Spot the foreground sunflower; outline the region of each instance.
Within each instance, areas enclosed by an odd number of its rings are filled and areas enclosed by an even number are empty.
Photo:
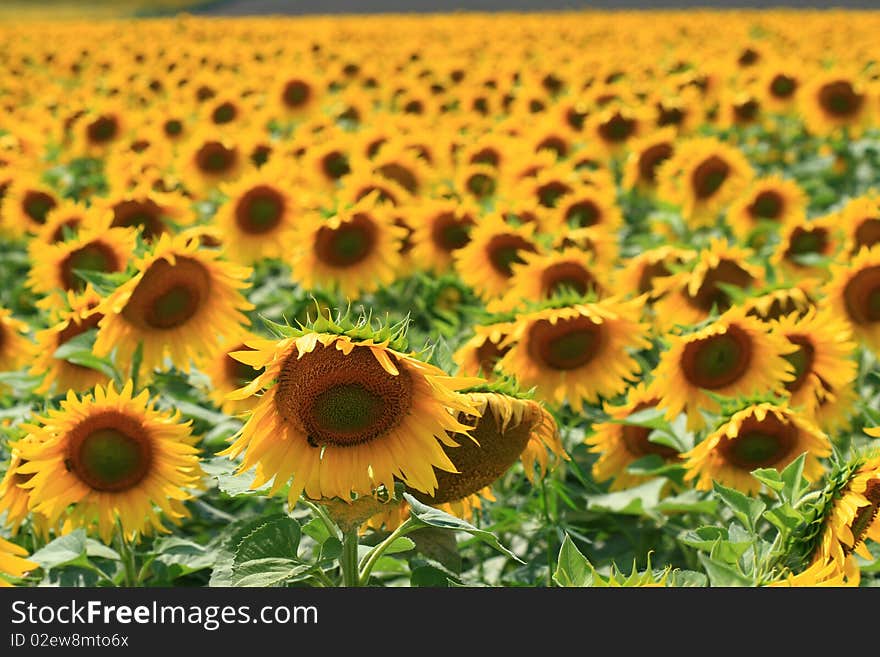
[[[164,365],[165,358],[169,357],[176,367],[188,370],[191,359],[210,353],[218,346],[221,336],[229,337],[239,332],[248,321],[242,312],[252,307],[241,294],[250,270],[222,261],[218,251],[201,249],[197,239],[189,240],[184,236],[172,237],[163,234],[149,252],[135,262],[137,273],[113,292],[100,305],[97,311],[103,314],[94,347],[95,354],[104,358],[115,350],[116,363],[130,364],[138,345],[142,344],[142,365],[149,372]]]
[[[651,476],[628,473],[628,468],[633,462],[651,455],[657,456],[669,463],[677,462],[679,453],[676,449],[650,439],[652,430],[647,427],[625,422],[628,417],[640,411],[655,408],[659,400],[649,393],[645,384],[641,383],[629,389],[625,403],[617,406],[605,404],[604,410],[610,417],[610,421],[593,424],[594,433],[586,438],[584,442],[590,447],[590,451],[600,455],[592,467],[592,474],[596,481],[601,482],[612,480],[611,490],[618,490],[636,486],[647,480]]]
[[[434,468],[454,473],[455,467],[441,446],[459,444],[450,435],[467,435],[470,427],[457,420],[458,414],[479,415],[474,403],[456,391],[474,383],[474,379],[447,376],[443,371],[402,351],[405,345],[401,327],[373,329],[366,318],[354,323],[345,316],[332,320],[320,316],[310,327],[287,328],[285,338],[247,341],[249,350],[230,354],[252,368],[265,370],[250,383],[228,397],[240,400],[265,391],[232,445],[220,454],[234,458],[244,455],[237,472],[243,473],[256,466],[253,489],[272,480],[272,493],[292,479],[287,500],[294,506],[303,491],[311,499],[340,498],[348,502],[353,494],[369,496],[380,486],[391,492],[396,477],[413,489],[432,495],[438,484]]]
[[[584,401],[595,403],[602,397],[612,397],[623,392],[641,368],[631,351],[650,347],[647,326],[640,321],[645,299],[641,297],[625,300],[613,297],[593,302],[580,297],[574,302],[564,296],[548,301],[545,307],[517,315],[515,328],[500,347],[511,347],[498,363],[500,371],[515,377],[523,387],[536,386],[536,397],[557,407],[567,401],[577,413],[582,409]]]
[[[721,425],[690,451],[682,455],[686,470],[685,481],[696,480],[697,490],[712,490],[714,481],[748,494],[757,493],[762,483],[750,473],[759,468],[774,468],[781,471],[802,453],[806,453],[803,476],[810,481],[818,480],[825,470],[819,460],[831,454],[831,444],[827,435],[806,417],[789,408],[786,404],[777,405],[765,402],[750,405],[726,418]]]
[[[746,315],[744,309],[735,308],[720,316],[716,321],[689,334],[667,336],[668,348],[662,351],[649,388],[650,393],[660,400],[658,406],[666,410],[666,419],[671,420],[684,411],[687,415],[688,430],[700,430],[707,423],[701,411],[717,412],[721,407],[713,397],[717,395],[733,397],[757,393],[782,392],[785,383],[794,379],[794,367],[784,358],[798,349],[783,336],[771,333],[766,325],[756,318]]]
[[[23,548],[0,537],[0,587],[8,587],[14,585],[6,578],[18,578],[23,577],[26,573],[39,567],[38,564],[27,559],[27,551]]]
[[[14,443],[25,462],[17,467],[18,474],[33,475],[22,485],[29,490],[31,510],[46,516],[50,526],[62,521],[68,526],[95,529],[103,541],[109,542],[119,522],[126,538],[167,531],[162,522],[163,514],[175,522],[188,515],[182,503],[192,497],[190,489],[199,485],[202,473],[189,424],[181,422],[179,412],[160,412],[149,399],[149,390],[133,395],[133,385],[129,380],[118,393],[111,382],[106,389],[98,385],[92,393],[79,397],[70,391],[58,410],[50,410],[46,416],[35,418],[35,423],[23,425],[29,438]]]
[[[869,249],[863,249],[848,262],[831,265],[831,277],[824,289],[825,297],[823,301],[835,316],[843,318],[848,322],[856,338],[876,353],[880,353],[880,245]]]

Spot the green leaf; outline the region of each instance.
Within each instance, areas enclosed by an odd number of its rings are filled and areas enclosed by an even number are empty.
[[[633,515],[649,515],[648,511],[653,509],[658,505],[661,491],[667,480],[660,478],[655,478],[633,488],[606,494],[587,496],[587,509],[592,510]]]
[[[669,585],[675,587],[706,587],[708,584],[708,579],[706,575],[697,571],[685,570],[675,570],[670,574]]]
[[[313,569],[312,565],[303,563],[292,559],[280,558],[262,558],[248,561],[234,567],[232,576],[229,585],[239,587],[266,587],[277,586],[294,577],[308,572]]]
[[[246,495],[263,495],[270,489],[271,484],[267,483],[256,489],[251,489],[250,486],[254,478],[254,473],[250,471],[240,474],[235,474],[236,463],[224,457],[214,457],[203,462],[203,470],[217,482],[218,489],[231,497]]]
[[[452,572],[460,573],[462,568],[462,560],[458,550],[458,545],[454,533],[431,527],[422,527],[409,533],[408,537],[414,541],[416,550],[429,559],[437,562]]]
[[[778,471],[772,468],[762,468],[751,471],[753,476],[772,490],[778,492],[784,488],[785,484],[782,480]]]
[[[386,555],[398,554],[412,550],[415,546],[415,542],[406,536],[399,536],[386,547],[384,553]]]
[[[323,520],[319,518],[313,518],[301,527],[302,533],[312,538],[317,543],[320,545],[324,543],[327,539],[331,537],[331,534]]]
[[[766,504],[762,501],[745,495],[737,490],[726,487],[716,482],[712,482],[715,491],[732,511],[737,518],[750,530],[754,530],[757,522],[759,520],[766,508]]]
[[[78,529],[70,533],[55,539],[45,546],[31,555],[29,559],[37,563],[45,569],[57,568],[86,558],[86,532],[82,529]]]
[[[241,563],[258,559],[277,558],[292,559],[296,557],[301,534],[299,524],[292,518],[285,516],[269,521],[255,529],[240,542],[234,554],[234,564],[236,568]]]
[[[445,572],[433,566],[427,565],[416,567],[411,573],[410,582],[413,587],[444,588],[448,587],[448,577]]]
[[[174,536],[165,538],[157,542],[154,548],[157,553],[156,560],[168,566],[178,565],[181,569],[181,575],[213,567],[217,557],[215,551],[192,541],[179,537]]]
[[[793,504],[797,502],[800,498],[802,491],[806,489],[803,473],[806,455],[806,453],[802,453],[795,459],[781,472],[780,477],[784,484],[781,494],[783,499]]]
[[[408,493],[404,493],[403,497],[410,506],[411,517],[424,525],[452,531],[464,531],[520,563],[525,563],[512,552],[501,544],[496,536],[490,532],[479,529],[461,519],[429,506],[422,503]]]
[[[554,582],[560,587],[582,587],[589,586],[592,581],[593,569],[589,561],[578,549],[567,533],[558,554],[556,570],[553,575]]]
[[[706,571],[709,581],[711,587],[749,587],[753,586],[753,582],[728,565],[715,562],[708,556],[699,552],[698,557]]]
[[[84,270],[76,269],[72,272],[85,282],[91,284],[101,297],[106,297],[118,287],[130,279],[129,273],[121,272],[107,273],[94,270]]]
[[[695,490],[689,490],[675,496],[664,497],[657,505],[656,509],[664,513],[686,513],[690,512],[697,513],[714,514],[718,506],[715,500],[706,498],[699,492]]]
[[[86,556],[90,558],[103,558],[113,560],[120,560],[120,555],[115,550],[94,539],[88,538],[86,540]]]

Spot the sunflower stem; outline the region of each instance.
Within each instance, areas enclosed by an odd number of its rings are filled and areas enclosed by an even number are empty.
[[[342,553],[340,557],[340,564],[342,572],[342,585],[346,587],[356,587],[360,585],[358,574],[358,554],[359,536],[356,528],[344,532],[343,537],[343,546]]]
[[[380,543],[373,547],[369,553],[364,557],[360,572],[359,578],[360,586],[366,586],[369,580],[372,570],[377,562],[392,543],[398,538],[405,535],[419,526],[410,517]]]
[[[117,549],[120,555],[124,570],[124,576],[123,583],[125,587],[136,587],[138,584],[138,578],[134,552],[131,545],[125,537],[125,533],[118,518],[117,519],[116,535]]]

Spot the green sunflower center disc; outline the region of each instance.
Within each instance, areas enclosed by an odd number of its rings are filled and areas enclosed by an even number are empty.
[[[723,438],[719,448],[725,460],[737,467],[751,471],[756,468],[779,465],[792,451],[797,441],[798,428],[794,425],[782,422],[775,415],[769,414],[760,422],[753,416],[744,421],[737,435],[733,438]]]
[[[272,231],[281,221],[284,210],[284,200],[280,193],[266,185],[260,185],[246,192],[237,204],[235,211],[236,224],[242,231],[252,234],[261,234]]]
[[[164,130],[167,135],[173,137],[181,134],[183,130],[183,123],[179,120],[175,119],[171,119],[164,123]]]
[[[479,198],[484,198],[492,196],[495,192],[497,184],[494,178],[486,173],[479,172],[472,175],[467,179],[466,185],[469,192]]]
[[[233,149],[227,148],[219,142],[212,141],[204,144],[196,153],[196,164],[201,171],[211,174],[221,174],[231,169],[235,164],[237,157],[237,152]]]
[[[669,143],[664,142],[650,146],[641,153],[638,161],[639,175],[642,180],[650,184],[655,183],[656,179],[657,170],[660,164],[671,156],[673,152],[673,146]]]
[[[782,197],[776,192],[772,191],[765,191],[758,194],[754,201],[749,208],[749,210],[753,217],[760,219],[778,219],[782,213],[783,205]]]
[[[732,324],[725,333],[713,335],[687,344],[684,350],[681,365],[685,377],[695,386],[711,390],[721,388],[736,382],[745,374],[749,367],[752,354],[751,339],[745,331]]]
[[[381,366],[368,347],[355,347],[347,356],[334,347],[318,346],[298,359],[296,351],[286,360],[280,372],[274,398],[279,415],[289,422],[305,431],[309,444],[315,446],[348,447],[365,444],[380,438],[396,427],[409,414],[413,401],[413,383],[410,374],[392,354],[386,354],[397,366],[399,375],[391,375]]]
[[[321,262],[336,267],[348,267],[358,264],[370,256],[373,252],[377,237],[377,231],[375,223],[368,215],[361,213],[355,215],[351,221],[341,224],[338,228],[322,227],[318,231],[315,243],[315,252]]]
[[[486,249],[491,264],[497,273],[506,278],[512,277],[512,264],[517,263],[523,263],[520,252],[535,252],[536,248],[533,244],[521,236],[513,234],[501,234],[493,237],[489,240]]]
[[[880,265],[874,265],[857,271],[849,280],[844,288],[843,294],[845,307],[850,318],[855,324],[866,324],[880,321]]]
[[[792,364],[795,370],[795,380],[786,383],[786,389],[793,393],[800,389],[803,385],[809,373],[811,372],[815,356],[815,349],[813,345],[806,336],[793,335],[788,337],[789,341],[798,346],[798,350],[783,357]]]
[[[45,223],[47,215],[57,204],[54,198],[50,195],[46,193],[37,191],[28,191],[25,195],[22,205],[25,213],[29,217],[35,222],[39,224]]]
[[[111,223],[112,227],[136,227],[141,229],[144,239],[150,240],[167,230],[161,218],[163,213],[159,205],[149,199],[143,200],[127,200],[113,205],[113,219]]]
[[[310,95],[310,88],[304,81],[295,80],[287,83],[284,88],[283,93],[283,101],[289,108],[297,108],[306,103]]]
[[[225,124],[231,122],[236,118],[237,112],[236,107],[231,103],[226,102],[222,104],[214,110],[212,117],[215,124]]]
[[[338,151],[334,151],[324,156],[321,161],[321,165],[324,172],[327,177],[334,180],[341,178],[351,172],[350,165],[348,159],[344,153]]]
[[[870,247],[880,242],[880,219],[876,218],[867,218],[860,222],[855,232],[854,238],[856,245],[856,252],[863,247]]]
[[[470,230],[473,223],[472,219],[464,218],[459,220],[451,213],[443,213],[435,219],[432,226],[432,240],[437,247],[443,251],[450,252],[465,247],[470,241]]]
[[[588,227],[598,224],[601,214],[595,203],[591,201],[581,201],[571,205],[566,212],[565,217],[569,224],[579,227]]]
[[[152,452],[149,439],[141,425],[135,419],[117,412],[110,411],[85,420],[71,431],[67,463],[76,476],[92,489],[104,492],[120,492],[136,486],[149,472],[152,460]]]
[[[789,98],[794,92],[797,86],[796,80],[783,74],[779,74],[774,77],[770,85],[771,93],[778,98]]]
[[[531,358],[546,367],[562,371],[576,369],[590,362],[599,352],[603,341],[602,325],[595,323],[586,317],[579,317],[567,320],[559,320],[555,325],[546,320],[540,320],[534,324],[530,330],[528,340],[528,348]]]
[[[581,295],[585,294],[591,287],[595,287],[595,282],[592,275],[581,264],[574,262],[561,262],[550,266],[541,273],[541,287],[548,299],[555,294],[567,290],[572,290]]]
[[[823,85],[819,91],[819,103],[825,111],[837,118],[845,118],[856,114],[860,109],[865,99],[864,95],[856,94],[851,83],[845,80],[840,80]]]
[[[730,165],[718,156],[713,155],[704,161],[695,168],[692,175],[693,191],[698,199],[703,200],[710,198],[718,191],[729,175],[731,171]]]
[[[155,261],[144,274],[121,313],[131,323],[146,328],[164,330],[173,329],[181,326],[195,316],[209,297],[210,289],[210,277],[208,272],[200,262],[187,257],[177,257],[173,266],[165,260]]]
[[[88,125],[87,132],[89,141],[93,143],[103,143],[114,139],[118,131],[118,121],[113,117],[104,116],[97,119]]]
[[[61,264],[61,278],[66,290],[72,290],[81,291],[85,286],[85,282],[75,272],[79,270],[103,272],[111,272],[119,270],[119,265],[116,255],[110,246],[104,243],[96,241],[88,244],[70,253]]]

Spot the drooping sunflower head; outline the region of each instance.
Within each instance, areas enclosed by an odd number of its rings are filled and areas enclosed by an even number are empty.
[[[202,473],[188,423],[181,422],[179,413],[157,411],[146,390],[136,395],[129,381],[118,393],[111,384],[106,388],[96,387],[93,393],[78,397],[70,390],[59,410],[52,410],[25,427],[32,439],[15,443],[26,463],[16,470],[31,477],[23,486],[29,489],[32,510],[44,514],[51,526],[62,520],[69,526],[93,529],[108,543],[118,522],[127,538],[164,531],[163,516],[175,523],[188,514],[181,503],[192,497],[191,489],[199,486]]]
[[[695,447],[684,455],[686,472],[685,480],[696,480],[696,487],[701,490],[711,490],[714,480],[749,495],[760,490],[761,482],[750,474],[757,468],[774,468],[781,471],[799,455],[806,453],[803,474],[810,482],[822,477],[824,469],[819,459],[831,455],[831,444],[827,435],[806,417],[788,407],[788,404],[763,403],[749,405],[724,419],[718,427]]]
[[[715,321],[688,334],[666,336],[670,347],[663,351],[649,387],[650,393],[660,399],[658,406],[666,410],[667,419],[673,419],[682,412],[686,413],[689,429],[695,430],[704,427],[706,422],[703,412],[717,412],[720,408],[716,396],[728,397],[777,392],[784,395],[784,384],[794,378],[794,368],[785,357],[797,350],[784,336],[771,332],[766,324],[755,318],[747,315],[745,309],[737,307],[726,312]]]
[[[605,405],[604,410],[610,417],[608,421],[593,424],[594,433],[585,439],[585,443],[590,446],[590,451],[600,455],[591,468],[594,478],[600,482],[612,480],[611,489],[616,490],[632,487],[643,482],[649,477],[628,472],[629,465],[643,458],[653,456],[672,463],[678,460],[679,451],[666,443],[656,441],[651,429],[636,422],[627,423],[627,418],[636,413],[655,408],[659,400],[652,396],[643,382],[628,390],[625,402],[620,406]]]
[[[256,340],[246,343],[250,351],[232,352],[233,357],[263,373],[229,398],[242,399],[265,390],[234,443],[223,453],[233,457],[244,455],[238,471],[244,472],[257,465],[254,488],[273,479],[273,492],[292,479],[288,500],[294,505],[303,490],[312,499],[337,497],[349,502],[352,494],[370,496],[380,488],[392,492],[395,478],[416,490],[432,495],[438,486],[434,469],[456,471],[441,445],[458,445],[451,435],[468,433],[469,428],[457,419],[459,413],[480,415],[473,403],[456,391],[476,382],[472,379],[450,377],[437,368],[395,348],[406,346],[401,326],[375,328],[367,317],[352,323],[347,317],[319,318],[309,327],[284,329],[285,337],[279,340]]]
[[[825,297],[824,301],[836,316],[843,318],[848,322],[855,337],[873,351],[880,352],[880,245],[869,249],[863,249],[847,262],[831,265],[831,278],[824,287]]]
[[[852,134],[857,134],[871,121],[873,113],[872,106],[874,101],[864,81],[842,70],[828,70],[811,76],[803,88],[799,98],[799,109],[809,131],[817,135],[827,135],[846,127]]]
[[[524,387],[536,386],[536,397],[556,407],[566,402],[576,411],[581,410],[584,400],[594,404],[601,398],[610,398],[622,392],[641,367],[631,352],[648,346],[647,326],[640,321],[645,299],[641,297],[628,300],[611,297],[595,302],[581,298],[581,302],[569,303],[563,296],[560,300],[552,299],[541,309],[525,312],[517,316],[515,329],[500,346],[510,348],[497,364],[501,371],[514,377]]]
[[[216,350],[222,336],[229,338],[241,332],[249,320],[241,312],[253,308],[241,294],[251,270],[224,261],[219,251],[201,248],[198,240],[182,235],[172,238],[163,234],[149,252],[134,262],[135,275],[110,294],[97,309],[103,315],[94,347],[95,354],[104,357],[113,353],[117,363],[129,363],[137,350],[141,348],[143,368],[148,372],[165,365],[165,358],[169,356],[176,367],[188,370],[191,360]]]
[[[777,229],[805,219],[806,199],[804,192],[795,181],[777,176],[772,176],[754,181],[748,190],[730,205],[726,215],[728,223],[741,241],[748,244],[750,239],[758,239],[753,233],[757,229],[767,226]]]
[[[318,212],[311,212],[303,218],[302,245],[292,256],[292,278],[306,289],[324,289],[338,291],[350,300],[392,282],[397,275],[401,260],[400,245],[406,235],[406,228],[396,225],[390,207],[376,204],[374,196],[370,196],[348,207],[340,207],[329,218]]]

